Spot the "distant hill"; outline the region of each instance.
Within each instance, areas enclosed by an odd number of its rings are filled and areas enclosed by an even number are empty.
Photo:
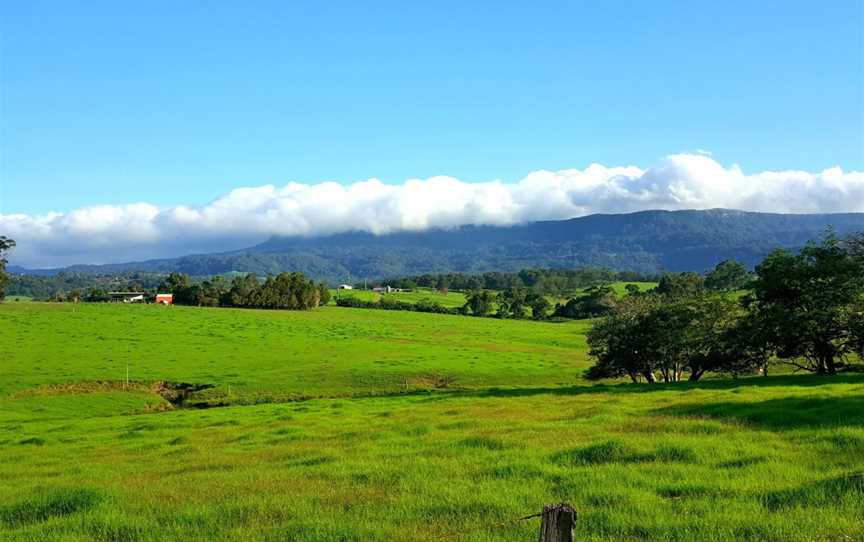
[[[752,266],[776,247],[799,248],[831,227],[840,234],[864,230],[864,213],[834,214],[774,214],[715,209],[699,211],[647,211],[628,214],[596,215],[560,221],[544,221],[506,227],[466,226],[455,229],[397,233],[379,236],[358,232],[311,238],[299,237],[275,237],[259,245],[239,251],[108,265],[77,265],[64,269],[71,272],[106,273],[133,271],[159,272],[180,271],[194,276],[236,272],[275,273],[288,270],[303,272],[315,278],[337,282],[442,272],[516,271],[526,268],[571,268],[589,266],[644,272],[675,271],[703,271],[730,257]]]

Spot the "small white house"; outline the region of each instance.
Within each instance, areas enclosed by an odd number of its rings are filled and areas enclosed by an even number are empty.
[[[342,290],[352,290],[353,288],[353,286],[348,284],[340,284],[337,288],[337,289]]]

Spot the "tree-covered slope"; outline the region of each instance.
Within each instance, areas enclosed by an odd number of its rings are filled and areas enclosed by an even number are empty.
[[[191,255],[178,258],[98,266],[73,266],[68,270],[80,272],[178,271],[194,275],[206,275],[233,271],[266,274],[288,270],[304,272],[314,278],[337,282],[440,272],[516,271],[527,268],[569,268],[592,266],[644,272],[671,271],[704,271],[724,259],[734,258],[752,266],[775,247],[799,248],[831,226],[840,234],[864,229],[864,213],[798,215],[757,213],[716,209],[701,211],[648,211],[628,214],[596,215],[560,221],[545,221],[505,227],[487,226],[465,226],[457,229],[404,232],[378,236],[360,231],[316,238],[276,237],[249,249],[219,254]]]

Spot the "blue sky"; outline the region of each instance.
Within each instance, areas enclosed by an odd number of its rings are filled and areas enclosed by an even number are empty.
[[[864,4],[860,0],[819,2],[458,2],[328,3],[250,2],[5,2],[0,9],[0,154],[0,213],[37,214],[99,204],[203,205],[236,187],[334,180],[345,183],[376,177],[387,183],[447,174],[468,182],[496,179],[515,182],[538,169],[586,168],[589,164],[648,167],[671,154],[708,148],[723,165],[739,164],[744,171],[783,170],[864,169]]]

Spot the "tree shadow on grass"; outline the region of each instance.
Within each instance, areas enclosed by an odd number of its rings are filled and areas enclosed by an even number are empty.
[[[709,404],[692,404],[671,406],[653,411],[659,415],[665,415],[695,417],[706,417],[728,421],[736,421],[771,430],[791,430],[803,428],[826,428],[846,426],[864,426],[864,396],[817,397],[805,396],[801,397],[787,397],[755,402],[713,402]]]
[[[801,387],[806,388],[834,384],[857,384],[864,385],[864,374],[843,374],[829,377],[814,375],[788,375],[765,377],[755,377],[721,379],[663,384],[631,383],[533,387],[507,388],[491,388],[479,390],[442,390],[413,392],[405,395],[425,395],[429,401],[448,399],[456,397],[479,398],[508,398],[529,397],[539,395],[551,395],[572,396],[586,394],[618,394],[649,393],[661,391],[674,391],[685,392],[693,390],[728,390],[754,388],[785,387]]]
[[[844,499],[850,498],[859,499],[864,498],[864,473],[856,472],[845,476],[826,479],[797,487],[766,493],[763,498],[764,505],[771,510],[779,510],[784,508],[801,507],[822,507],[835,505]]]

